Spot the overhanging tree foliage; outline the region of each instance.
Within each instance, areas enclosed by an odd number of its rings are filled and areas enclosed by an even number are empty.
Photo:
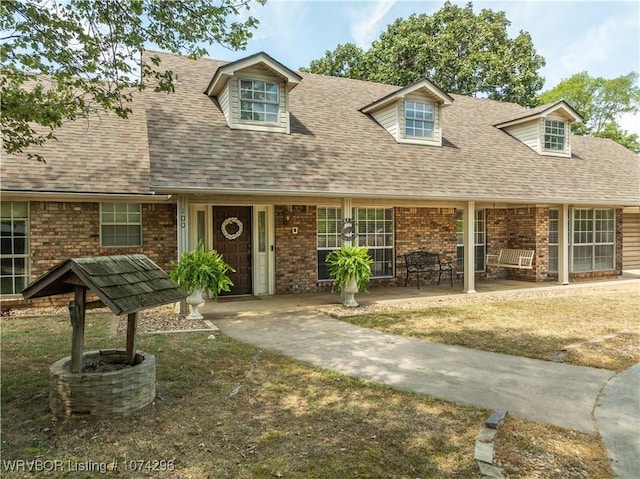
[[[323,58],[312,61],[304,71],[373,81],[405,86],[427,77],[447,93],[484,96],[498,100],[515,102],[525,106],[536,105],[536,93],[543,87],[544,79],[537,73],[545,64],[544,58],[537,54],[529,34],[521,31],[515,38],[509,38],[506,28],[510,25],[505,13],[484,9],[474,15],[472,2],[461,8],[446,1],[442,9],[430,16],[424,14],[412,15],[407,19],[398,19],[388,27],[366,52],[353,44],[339,45],[333,52],[328,50]]]
[[[150,87],[159,92],[172,92],[172,72],[162,68],[159,59],[153,56],[143,61],[140,54],[149,45],[164,51],[184,54],[196,58],[207,54],[203,44],[220,44],[231,49],[244,49],[258,22],[251,15],[239,21],[240,12],[249,8],[251,2],[262,3],[266,0],[173,0],[169,1],[147,0],[69,0],[61,3],[54,0],[26,1],[3,0],[0,5],[0,73],[3,149],[8,153],[23,154],[42,161],[42,156],[26,151],[55,137],[55,129],[67,121],[85,117],[98,111],[111,111],[124,119],[130,112],[133,92]]]
[[[547,104],[563,99],[573,106],[583,117],[583,123],[573,125],[572,130],[574,134],[609,138],[621,144],[636,153],[640,153],[640,141],[637,134],[630,133],[620,128],[619,121],[622,114],[640,112],[640,88],[637,84],[638,78],[638,73],[634,72],[612,79],[606,79],[602,77],[592,77],[586,72],[580,72],[560,82],[556,87],[540,94],[538,100],[540,104]]]

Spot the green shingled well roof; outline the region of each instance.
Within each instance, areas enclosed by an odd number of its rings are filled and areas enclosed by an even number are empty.
[[[115,315],[122,315],[165,304],[176,302],[188,296],[180,286],[172,280],[165,272],[146,256],[141,254],[102,256],[69,259],[61,263],[37,279],[21,292],[25,300],[74,292],[77,285],[83,284],[99,298]]]

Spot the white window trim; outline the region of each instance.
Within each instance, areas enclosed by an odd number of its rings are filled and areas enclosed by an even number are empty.
[[[543,136],[543,149],[548,152],[552,152],[559,153],[566,151],[567,141],[567,122],[562,120],[554,119],[544,119],[543,124],[544,135]],[[562,148],[560,149],[547,147],[547,137],[550,137],[550,139],[557,138],[562,138]],[[563,129],[562,134],[556,133],[551,133],[547,132],[547,123],[549,123],[550,128],[555,129],[559,127],[556,125],[562,125]]]
[[[559,265],[554,269],[551,268],[551,264],[550,260],[551,256],[551,248],[555,246],[558,260],[559,260],[559,245],[558,241],[551,242],[552,222],[556,224],[556,228],[555,231],[559,239],[560,231],[560,210],[557,208],[549,208],[548,217],[548,254],[549,256],[548,273],[556,274],[559,273]],[[555,218],[551,218],[550,214],[553,210],[559,215]]]
[[[238,121],[241,123],[246,124],[266,126],[280,126],[281,105],[280,104],[281,100],[280,95],[280,85],[278,82],[252,78],[246,78],[242,77],[238,79]],[[252,92],[254,82],[261,82],[267,84],[276,85],[276,90],[277,100],[274,102],[265,100],[243,99],[241,95],[243,81],[246,82],[252,82]],[[276,120],[274,121],[247,119],[242,119],[242,101],[254,104],[271,105],[277,105]]]
[[[320,247],[319,242],[320,234],[318,230],[319,215],[317,213],[318,210],[323,209],[327,210],[332,209],[336,210],[336,221],[342,222],[343,215],[342,214],[342,208],[333,206],[323,206],[321,205],[316,207],[316,259],[318,255],[318,251],[332,251],[340,249],[342,242],[339,231],[336,233],[323,233],[322,236],[326,238],[332,237],[337,237],[338,245],[334,247],[333,246],[329,247],[329,246]],[[333,281],[329,278],[325,279],[319,279],[319,265],[316,265],[316,277],[319,282],[326,282]]]
[[[598,272],[615,270],[616,266],[616,210],[612,208],[581,208],[572,208],[570,219],[570,230],[569,234],[570,240],[570,272],[577,274]],[[594,212],[590,221],[592,226],[590,231],[593,236],[592,241],[588,243],[576,243],[574,235],[575,231],[575,215],[576,211],[583,211],[585,210]],[[611,211],[613,215],[612,219],[613,225],[612,234],[613,242],[596,242],[596,231],[595,227],[596,221],[596,211]],[[574,248],[578,246],[592,246],[591,269],[587,270],[576,271],[574,267]],[[595,246],[612,246],[613,252],[612,263],[609,268],[599,269],[595,269]]]
[[[483,255],[482,268],[478,268],[476,263],[474,270],[476,272],[486,272],[486,267],[485,263],[486,259],[486,221],[487,223],[486,214],[487,209],[475,209],[474,226],[474,248],[482,246],[484,251]],[[456,269],[458,269],[459,260],[457,256],[457,252],[460,247],[464,250],[464,238],[462,243],[458,243],[457,239],[458,221],[464,221],[464,210],[456,210]],[[482,234],[483,242],[478,242],[477,240],[480,233]],[[457,272],[464,273],[464,260],[462,263],[462,268]],[[483,217],[481,220],[477,218],[482,211]],[[462,220],[458,220],[458,212],[460,212]],[[482,230],[478,229],[478,224],[482,224]],[[464,237],[464,227],[463,229],[463,239]]]
[[[423,100],[415,98],[405,98],[398,102],[396,113],[398,117],[396,136],[396,141],[400,143],[420,145],[438,146],[442,146],[442,134],[441,130],[442,126],[441,111],[441,107],[438,103],[425,99]],[[408,135],[406,132],[406,106],[407,102],[422,104],[429,104],[433,105],[433,121],[432,136],[426,137]],[[424,121],[419,119],[416,121]]]
[[[570,133],[571,131],[569,123],[561,118],[555,117],[549,118],[541,118],[538,123],[538,133],[539,131],[537,150],[538,154],[545,156],[549,156],[570,158],[571,156]],[[551,122],[549,121],[559,122],[564,124],[564,131],[563,150],[558,150],[545,148],[545,139],[547,135],[546,130],[546,122]],[[559,137],[559,134],[554,136]]]
[[[25,260],[25,273],[26,279],[25,288],[29,283],[31,262],[30,245],[31,232],[30,227],[30,204],[28,201],[24,202],[20,201],[18,202],[10,201],[6,202],[12,204],[12,212],[13,210],[13,203],[26,203],[27,211],[26,218],[18,218],[21,219],[25,219],[25,254],[14,254],[2,255],[2,259],[12,259],[19,258]],[[3,297],[8,298],[21,297],[19,290],[18,292],[0,295]],[[12,267],[11,276],[13,284],[12,290],[15,286],[15,280],[16,276],[15,271]],[[14,218],[12,213],[11,217],[12,223]]]
[[[372,276],[371,279],[383,279],[394,278],[396,269],[395,260],[395,241],[392,241],[391,245],[368,247],[371,249],[391,249],[392,255],[391,273],[389,275],[377,276]],[[357,228],[359,228],[358,221],[358,209],[387,209],[391,210],[392,217],[391,221],[394,233],[395,231],[395,212],[393,208],[381,207],[372,207],[361,206],[359,207],[354,207],[351,212],[351,218],[353,218]],[[316,258],[317,256],[317,251],[330,251],[340,249],[343,242],[339,232],[337,233],[339,246],[335,247],[319,247],[316,240]],[[338,218],[341,223],[343,216],[341,207],[319,205],[317,208],[334,209],[338,211]],[[319,282],[333,281],[330,279],[320,279],[318,276],[318,267],[316,267],[316,275]],[[359,238],[361,237],[357,234],[355,244],[360,246]],[[320,237],[318,231],[316,230],[316,238]],[[318,220],[316,217],[316,228]]]
[[[435,135],[436,113],[437,106],[433,102],[412,100],[404,100],[404,135],[407,139],[422,140],[424,141],[429,140],[433,140]],[[413,135],[408,133],[407,121],[409,120],[431,125],[430,134],[429,136],[425,135]],[[413,104],[416,106],[412,109],[417,111],[417,106],[421,106],[424,112],[426,106],[431,106],[431,113],[432,117],[431,120],[423,119],[415,117],[408,117],[407,113],[409,108],[409,103]],[[421,129],[420,130],[428,131],[427,129]]]
[[[392,245],[376,246],[368,246],[369,249],[376,250],[386,250],[390,249],[392,252],[391,271],[389,275],[373,276],[372,274],[372,279],[393,278],[395,275],[395,242],[392,238]],[[353,217],[355,220],[357,228],[361,227],[358,220],[359,209],[367,210],[368,209],[372,209],[391,210],[391,215],[392,235],[395,231],[395,212],[394,208],[366,206],[362,206],[354,208]],[[356,244],[360,245],[360,239],[361,235],[359,234],[356,238]],[[367,233],[364,231],[363,235]],[[384,235],[389,234],[385,232]],[[367,246],[366,244],[361,246]]]
[[[103,204],[117,204],[115,203],[100,203],[99,220],[100,218],[100,246],[103,248],[138,248],[143,246],[143,208],[141,203],[124,203],[122,204],[132,205],[134,204],[139,205],[140,211],[140,220],[138,223],[128,222],[103,222]],[[140,240],[139,244],[135,245],[104,245],[103,240],[103,226],[131,226],[135,225],[139,226],[140,232]]]

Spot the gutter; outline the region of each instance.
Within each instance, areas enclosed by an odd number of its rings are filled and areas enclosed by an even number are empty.
[[[3,201],[8,201],[15,198],[48,201],[134,201],[138,202],[143,201],[147,203],[161,203],[171,201],[173,203],[171,195],[158,195],[154,193],[103,193],[91,192],[81,193],[67,192],[45,191],[3,190],[1,192]]]
[[[640,200],[630,200],[629,198],[617,200],[588,200],[572,198],[525,198],[457,196],[422,196],[408,193],[402,194],[361,193],[350,191],[341,192],[329,191],[311,191],[255,189],[220,188],[216,189],[195,187],[156,187],[156,191],[171,195],[183,195],[194,194],[199,195],[272,196],[320,198],[367,198],[371,199],[429,201],[460,202],[492,203],[525,205],[544,204],[552,205],[563,204],[586,206],[601,206],[632,207],[640,205]]]

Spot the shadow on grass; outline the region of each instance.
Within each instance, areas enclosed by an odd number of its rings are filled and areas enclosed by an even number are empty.
[[[173,477],[258,478],[275,477],[308,478],[392,477],[469,478],[479,475],[471,444],[488,411],[454,405],[316,369],[254,348],[221,335],[212,340],[204,333],[145,336],[139,340],[138,348],[157,355],[157,396],[153,404],[127,418],[58,420],[52,417],[48,408],[48,366],[70,353],[71,339],[69,321],[40,322],[36,319],[13,320],[3,323],[2,354],[2,453],[3,461],[43,459],[63,461],[65,465],[93,461],[120,464],[118,477]],[[119,347],[125,338],[109,336],[108,319],[93,317],[87,328],[85,348]],[[169,461],[175,470],[129,471],[122,465],[136,461]],[[64,470],[50,472],[49,477],[105,477],[100,473]],[[29,473],[14,472],[10,477],[32,477]]]

